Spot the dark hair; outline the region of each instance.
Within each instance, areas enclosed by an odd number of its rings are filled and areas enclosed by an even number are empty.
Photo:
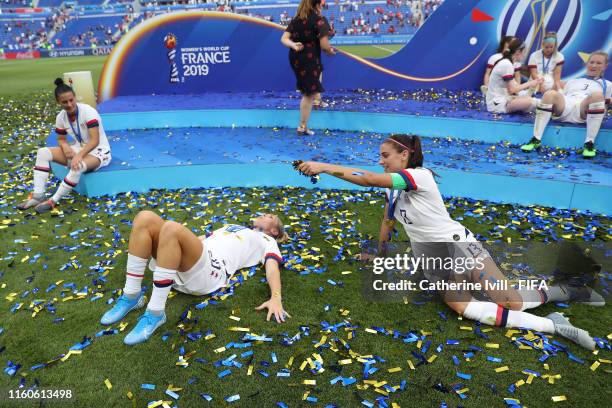
[[[73,88],[66,84],[64,82],[62,78],[56,78],[54,82],[56,86],[55,91],[55,96],[56,100],[58,100],[60,95],[64,94],[65,93],[70,92],[74,94],[74,92]]]
[[[495,63],[493,67],[498,64],[498,63],[504,59],[508,59],[510,62],[514,62],[512,60],[512,55],[514,55],[518,50],[523,49],[525,48],[525,44],[523,42],[520,38],[515,37],[509,42],[508,49],[502,52],[502,58],[501,58]]]
[[[506,35],[501,38],[497,49],[497,53],[503,53],[506,43],[510,42],[511,40],[515,38],[514,36]]]
[[[406,168],[415,168],[423,166],[423,156],[420,138],[416,135],[398,134],[393,134],[383,143],[390,143],[398,153],[408,150],[410,154],[407,166]]]
[[[317,6],[321,4],[322,0],[301,0],[298,6],[296,13],[296,17],[301,19],[306,20],[312,12],[314,12]]]

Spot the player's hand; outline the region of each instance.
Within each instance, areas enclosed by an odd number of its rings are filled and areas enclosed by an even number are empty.
[[[281,299],[278,297],[272,297],[267,301],[263,303],[259,306],[254,309],[258,311],[265,309],[267,309],[267,321],[271,321],[270,320],[273,315],[278,323],[285,322],[285,318],[289,318],[291,317],[284,309],[282,305]]]
[[[307,161],[309,162],[303,162],[298,168],[298,170],[305,174],[309,176],[312,176],[317,175],[324,172],[325,170],[326,164],[324,163],[317,162],[311,161]]]
[[[294,42],[292,47],[294,51],[299,52],[303,50],[304,49],[304,45],[300,42]]]
[[[67,160],[72,160],[72,159],[75,155],[74,151],[69,147],[62,147],[62,150]]]
[[[71,160],[70,167],[72,170],[77,171],[81,168],[83,160],[83,158],[81,154],[76,154]]]

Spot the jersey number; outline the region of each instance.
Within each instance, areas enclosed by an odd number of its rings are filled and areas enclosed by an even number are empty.
[[[405,224],[412,224],[412,223],[409,218],[408,218],[405,210],[401,209],[400,210],[400,214],[403,219]]]

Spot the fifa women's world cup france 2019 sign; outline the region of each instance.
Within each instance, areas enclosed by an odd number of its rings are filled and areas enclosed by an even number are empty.
[[[177,39],[175,35],[169,32],[164,39],[164,45],[168,50],[167,54],[169,63],[171,68],[170,81],[172,83],[180,83],[179,72],[176,63],[175,58],[176,60],[176,51]]]

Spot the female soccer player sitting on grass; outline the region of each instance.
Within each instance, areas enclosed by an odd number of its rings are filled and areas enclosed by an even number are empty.
[[[515,80],[515,64],[520,62],[523,59],[525,47],[524,43],[519,39],[515,37],[510,40],[507,49],[503,51],[502,56],[492,67],[488,87],[485,95],[487,110],[492,113],[502,113],[525,112],[534,110],[537,104],[537,100],[528,95],[519,95],[520,92],[530,88],[538,87],[543,82],[543,78],[534,79],[525,83],[521,84]]]
[[[145,300],[141,287],[147,262],[152,258],[149,268],[153,270],[153,290],[146,310],[135,327],[124,339],[125,344],[132,345],[146,341],[166,320],[165,304],[171,288],[184,293],[198,296],[211,293],[225,286],[236,271],[260,263],[264,264],[271,295],[270,299],[259,306],[255,310],[268,309],[267,320],[274,316],[277,322],[284,322],[289,315],[283,308],[281,298],[280,266],[283,261],[277,243],[288,239],[282,223],[276,215],[266,214],[254,219],[253,228],[235,225],[227,225],[215,231],[208,237],[198,237],[183,225],[172,221],[166,221],[151,211],[141,211],[134,220],[129,240],[125,287],[121,296],[113,307],[102,316],[101,323],[107,325],[119,322],[132,310],[143,307]]]
[[[571,79],[567,81],[562,91],[556,90],[550,90],[546,92],[537,107],[535,120],[533,137],[529,142],[521,147],[522,151],[529,152],[540,147],[544,131],[552,116],[559,121],[570,123],[586,123],[586,137],[583,150],[583,157],[590,158],[597,156],[594,143],[606,113],[606,102],[610,102],[612,94],[612,83],[603,77],[608,65],[609,57],[605,51],[598,51],[591,54],[586,64],[586,75],[580,78]]]
[[[37,213],[44,213],[52,210],[63,197],[70,193],[78,183],[83,173],[94,171],[109,164],[111,160],[111,153],[109,143],[102,125],[102,121],[97,111],[89,105],[76,102],[76,97],[72,88],[64,83],[61,78],[56,78],[55,98],[62,108],[56,119],[56,132],[58,136],[58,146],[38,148],[34,170],[34,186],[33,191],[28,198],[16,207],[20,210],[24,210],[34,207]],[[50,199],[45,200],[45,185],[51,169],[50,161],[69,166],[69,171],[56,192]],[[70,143],[66,140],[70,136]]]
[[[485,281],[505,281],[506,279],[488,253],[469,230],[449,216],[431,170],[423,167],[423,156],[419,137],[412,135],[392,135],[380,145],[380,164],[386,173],[377,173],[330,164],[315,162],[303,162],[298,169],[309,176],[325,173],[357,185],[387,188],[386,195],[387,200],[380,232],[380,242],[388,241],[394,220],[398,220],[403,226],[410,240],[414,257],[466,259],[481,259],[484,266],[461,274],[446,270],[425,270],[425,276],[430,281],[449,280],[455,277],[473,282],[480,282],[486,288]],[[507,327],[521,327],[548,333],[556,333],[589,349],[594,349],[595,343],[587,331],[572,326],[559,312],[542,317],[527,313],[522,310],[536,307],[547,302],[579,300],[595,305],[604,305],[606,301],[599,295],[587,287],[549,286],[547,290],[515,290],[508,285],[508,290],[490,290],[486,293],[492,301],[480,301],[473,298],[471,292],[446,291],[442,297],[448,306],[465,317],[486,324]]]

